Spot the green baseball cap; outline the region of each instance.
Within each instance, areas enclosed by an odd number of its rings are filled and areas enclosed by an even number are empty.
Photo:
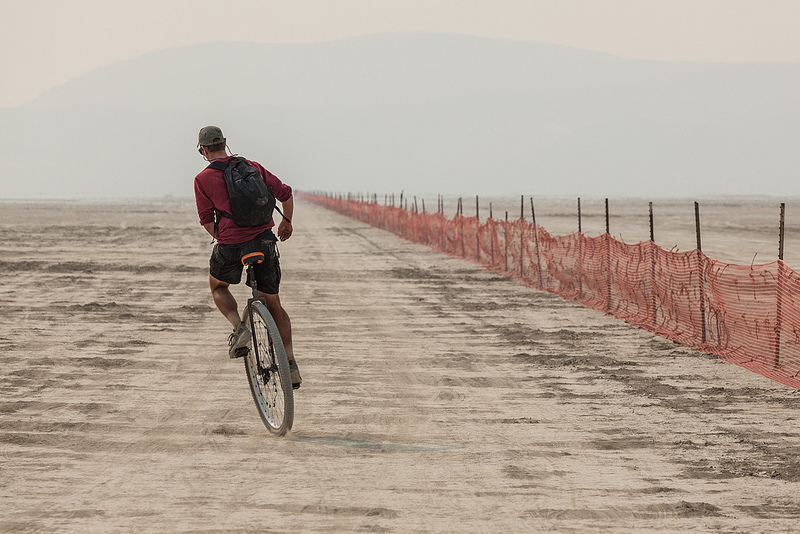
[[[200,130],[198,138],[198,147],[203,146],[211,146],[225,141],[222,131],[218,126],[206,126]]]

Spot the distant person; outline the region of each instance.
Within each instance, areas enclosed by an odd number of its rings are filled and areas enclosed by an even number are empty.
[[[211,164],[195,177],[194,190],[200,223],[217,242],[214,247],[210,259],[209,279],[211,292],[216,306],[232,325],[234,330],[229,339],[229,357],[237,358],[237,349],[247,346],[251,338],[251,334],[246,324],[242,322],[236,301],[229,289],[229,284],[237,284],[241,281],[243,266],[241,262],[242,250],[245,246],[254,246],[265,254],[265,260],[254,267],[259,294],[266,299],[267,307],[273,318],[280,333],[287,355],[293,388],[299,388],[302,381],[293,353],[290,318],[281,305],[279,294],[281,275],[276,242],[288,240],[292,234],[293,199],[292,189],[258,163],[248,160],[249,164],[256,168],[267,186],[271,188],[276,200],[281,203],[283,218],[277,229],[277,238],[273,232],[274,220],[257,226],[239,226],[229,217],[232,212],[231,203],[222,168],[237,156],[227,154],[226,140],[220,128],[208,125],[200,130],[198,138],[198,151]]]

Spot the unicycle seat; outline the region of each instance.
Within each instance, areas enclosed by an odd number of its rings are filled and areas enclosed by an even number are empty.
[[[242,256],[241,261],[243,265],[247,266],[247,265],[260,263],[265,260],[265,256],[263,252],[258,252],[254,252],[248,253]]]

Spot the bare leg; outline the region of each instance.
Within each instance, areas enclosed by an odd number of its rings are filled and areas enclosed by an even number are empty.
[[[234,329],[242,322],[238,311],[238,306],[236,301],[229,289],[229,284],[221,281],[209,276],[210,287],[213,299],[216,305],[220,311],[232,325]]]
[[[291,323],[287,312],[282,308],[278,294],[271,295],[259,292],[261,296],[265,297],[267,301],[267,307],[275,322],[283,342],[288,360],[294,360],[292,341]]]

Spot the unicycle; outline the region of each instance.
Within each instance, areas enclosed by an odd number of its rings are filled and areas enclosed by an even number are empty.
[[[248,283],[252,288],[252,298],[248,299],[243,319],[249,327],[252,335],[250,344],[238,350],[247,353],[242,355],[252,395],[262,421],[270,432],[280,436],[284,435],[292,428],[294,412],[293,392],[288,361],[280,334],[274,321],[266,306],[266,299],[258,295],[254,266],[264,260],[264,254],[260,252],[253,252],[243,256],[241,261],[246,266]]]

